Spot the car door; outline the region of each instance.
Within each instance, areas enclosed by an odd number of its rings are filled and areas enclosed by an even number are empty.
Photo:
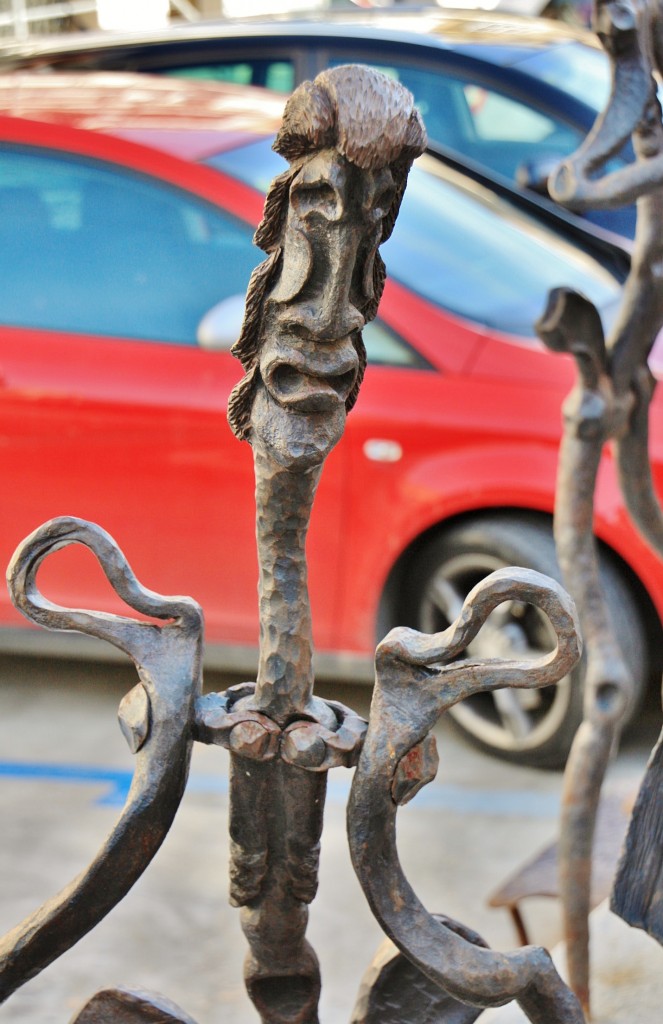
[[[198,196],[123,166],[42,147],[0,145],[0,471],[5,489],[0,508],[0,561],[5,566],[17,542],[49,517],[72,514],[97,522],[116,538],[143,584],[162,593],[189,593],[205,607],[209,634],[217,643],[256,644],[256,559],[254,549],[253,475],[250,451],[232,437],[224,415],[228,393],[241,374],[241,366],[228,352],[205,351],[197,343],[197,325],[204,313],[221,299],[243,292],[260,254],[251,244],[252,228]],[[40,574],[40,584],[52,599],[64,604],[117,610],[118,605],[90,556],[68,550],[53,557]],[[0,624],[13,627],[22,621],[4,596],[0,598]]]

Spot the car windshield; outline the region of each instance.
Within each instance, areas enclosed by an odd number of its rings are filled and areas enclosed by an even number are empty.
[[[603,50],[595,49],[577,42],[570,42],[563,45],[532,51],[525,57],[515,63],[539,80],[551,85],[598,111],[603,109],[609,97],[611,86],[611,75],[608,57]]]
[[[534,324],[545,308],[549,289],[562,286],[572,287],[583,293],[607,315],[619,300],[620,286],[613,276],[591,257],[489,191],[448,170],[431,156],[424,156],[414,165],[394,233],[381,249],[391,277],[425,299],[458,316],[501,332],[527,337],[535,336]],[[269,139],[211,157],[207,163],[265,192],[273,176],[284,171],[284,161],[271,151]]]

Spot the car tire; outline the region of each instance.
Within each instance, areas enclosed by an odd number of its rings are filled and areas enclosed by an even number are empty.
[[[467,593],[480,580],[496,569],[511,565],[525,566],[560,580],[550,522],[533,517],[515,515],[479,517],[451,527],[420,550],[406,571],[405,608],[407,623],[426,633],[437,632],[447,627],[456,616]],[[562,768],[582,717],[584,661],[557,685],[539,690],[512,690],[474,695],[450,709],[449,716],[457,728],[475,745],[504,759],[539,768]],[[515,601],[497,608],[469,649],[470,657],[535,657],[552,648],[553,630],[544,614],[532,606]],[[631,721],[642,703],[647,677],[646,634],[630,590],[613,563],[604,556],[601,567],[603,589],[626,661],[634,673],[634,692],[624,723]]]

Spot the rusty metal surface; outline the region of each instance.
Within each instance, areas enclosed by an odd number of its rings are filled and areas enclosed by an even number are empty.
[[[320,981],[317,958],[305,938],[309,904],[315,895],[326,782],[328,736],[340,726],[333,709],[313,695],[312,644],[305,547],[308,520],[324,460],[343,434],[346,414],[356,400],[366,361],[360,329],[375,316],[386,276],[377,246],[390,235],[412,160],[425,146],[425,132],[409,92],[369,70],[344,66],[299,87],[288,102],[275,146],[291,166],[271,184],[256,241],[269,256],[251,278],[242,333],[234,349],[246,372],[229,401],[229,423],[238,437],[251,442],[255,462],[260,615],[260,658],[255,691],[239,700],[236,709],[261,714],[285,731],[276,757],[247,769],[242,752],[233,750],[231,776],[232,901],[241,908],[241,923],[250,947],[244,974],[249,993],[263,1021],[316,1021]]]
[[[70,1024],[197,1024],[194,1020],[172,1002],[159,995],[138,990],[119,988],[100,991],[72,1018]]]
[[[586,662],[583,721],[574,739],[565,772],[559,847],[560,886],[570,983],[589,1013],[589,923],[593,837],[602,782],[633,685],[619,647],[603,594],[593,530],[593,510],[596,479],[604,443],[623,427],[629,404],[615,397],[601,323],[596,310],[585,298],[570,291],[559,290],[551,294],[548,309],[537,327],[541,338],[552,350],[572,353],[578,366],[577,383],[564,404],[564,430],[559,462],[554,527],[559,562],[565,582],[577,602],[585,642]]]
[[[342,435],[347,413],[357,398],[366,359],[360,330],[376,313],[386,274],[377,248],[392,232],[412,159],[425,148],[425,132],[410,92],[370,68],[337,67],[300,87],[288,102],[275,147],[291,165],[270,187],[256,241],[268,255],[251,277],[242,332],[234,350],[246,371],[229,402],[229,422],[237,437],[251,442],[255,466],[261,653],[256,682],[201,696],[202,615],[193,600],[160,597],[140,587],[115,543],[99,528],[71,518],[48,523],[21,545],[8,574],[15,602],[28,617],[47,628],[78,629],[113,642],[135,660],[140,682],[120,707],[123,730],[138,761],[134,784],[117,826],[93,863],[71,886],[1,942],[0,975],[5,996],[70,946],[118,902],[157,851],[183,795],[192,741],[227,747],[230,752],[231,902],[238,907],[248,948],[244,971],[247,990],[264,1024],[316,1024],[321,980],[317,958],[306,938],[308,907],[316,892],[327,770],[357,766],[347,815],[353,864],[377,919],[412,966],[400,971],[400,1008],[408,1019],[408,985],[435,992],[441,1020],[473,1021],[478,1007],[499,1005],[516,998],[534,1024],[582,1024],[582,1010],[543,949],[529,948],[506,954],[491,951],[470,928],[422,908],[402,873],[395,845],[395,811],[436,775],[437,753],[430,731],[442,711],[469,694],[500,688],[548,686],[567,674],[580,656],[575,614],[569,598],[554,581],[523,569],[502,570],[474,588],[448,631],[432,636],[396,629],[378,646],[376,688],[368,726],[347,707],[315,696],[305,546],[311,509],[324,460]],[[74,541],[91,547],[119,595],[136,611],[167,624],[59,608],[42,597],[35,584],[36,569],[49,552]],[[557,638],[556,648],[536,661],[459,660],[495,606],[510,600],[531,602],[549,617]],[[194,1022],[164,998],[115,988],[98,993],[79,1013],[74,1024],[137,1024],[154,1020]],[[379,1003],[381,980],[372,994]]]
[[[561,678],[576,664],[579,654],[574,605],[558,584],[530,570],[511,568],[493,573],[470,592],[458,619],[444,633],[428,636],[406,628],[393,629],[376,649],[376,682],[366,738],[355,774],[348,809],[348,833],[353,864],[372,910],[386,934],[410,960],[452,997],[472,1005],[491,1007],[517,1000],[532,1023],[583,1022],[581,1006],[561,980],[546,950],[529,947],[506,954],[486,950],[460,932],[444,925],[422,906],[401,870],[396,845],[396,806],[391,787],[398,763],[426,737],[443,711],[471,694],[506,687],[541,687]],[[457,660],[493,610],[504,601],[517,597],[546,611],[557,637],[557,650],[534,661]]]
[[[414,965],[389,939],[384,939],[362,979],[356,1002],[352,1012],[350,1024],[401,1024],[406,1021],[410,1024],[472,1024],[484,1010],[458,1001],[444,991]],[[458,930],[461,926],[442,915],[433,915],[443,926]],[[464,930],[468,941],[487,948],[485,941],[477,934]]]
[[[663,733],[654,749],[634,807],[623,855],[620,862],[612,893],[611,909],[631,925],[642,929],[663,945]]]
[[[186,785],[192,741],[195,701],[201,686],[202,614],[198,605],[189,598],[164,598],[140,585],[114,541],[98,527],[74,518],[59,518],[44,525],[26,539],[15,554],[8,571],[10,592],[16,604],[31,620],[47,628],[74,629],[109,641],[128,654],[136,664],[139,680],[118,711],[136,758],[134,777],[123,812],[92,863],[62,891],[0,940],[0,998],[4,999],[78,941],[124,897],[157,852],[170,827]],[[51,552],[72,543],[84,544],[94,552],[114,589],[134,611],[167,622],[163,627],[113,615],[60,608],[41,596],[35,578],[41,561]]]
[[[538,330],[551,349],[573,353],[578,367],[577,385],[564,406],[564,426],[555,514],[555,535],[563,578],[577,602],[587,650],[584,717],[567,762],[560,842],[560,879],[571,984],[589,1013],[589,915],[592,848],[598,802],[605,771],[620,728],[632,683],[617,644],[602,594],[592,524],[596,476],[604,444],[614,443],[620,484],[631,519],[646,541],[663,555],[663,518],[653,485],[648,449],[648,411],[655,384],[646,361],[663,321],[663,131],[655,74],[662,70],[663,40],[659,5],[618,0],[594,0],[594,26],[611,60],[613,82],[609,103],[580,149],[558,167],[549,184],[552,196],[575,210],[621,206],[637,200],[637,228],[631,269],[615,324],[606,338],[597,312],[585,298],[564,290],[553,293]],[[615,170],[606,170],[609,160],[631,138],[636,162]],[[660,789],[663,778],[654,761],[652,787]]]

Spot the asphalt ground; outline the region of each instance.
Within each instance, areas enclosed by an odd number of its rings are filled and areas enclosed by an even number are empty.
[[[126,898],[92,933],[0,1007],[0,1024],[65,1024],[85,1001],[101,987],[118,984],[158,991],[175,1001],[200,1024],[247,1024],[258,1019],[241,982],[246,947],[237,913],[227,902],[227,752],[196,744],[189,785],[172,831],[147,872]],[[0,934],[9,930],[86,866],[117,817],[131,777],[133,761],[115,720],[119,700],[136,682],[133,667],[5,657],[0,666]],[[518,944],[507,912],[486,905],[491,892],[525,859],[555,838],[562,780],[559,774],[520,768],[494,759],[468,746],[445,721],[436,728],[441,764],[437,779],[399,812],[399,848],[404,869],[425,906],[472,925],[494,948],[509,949]],[[320,1020],[332,1024],[348,1021],[361,977],[383,937],[365,902],[350,863],[345,834],[345,809],[352,773],[338,768],[330,775],[318,895],[312,907],[308,935],[321,960],[323,983]],[[658,717],[654,713],[623,749],[610,771],[608,785],[635,790],[657,731]],[[531,899],[522,907],[533,941],[551,948],[560,938],[559,907],[553,899]],[[317,690],[367,714],[369,694],[365,687],[336,687]],[[219,690],[238,680],[207,673],[206,689]]]

